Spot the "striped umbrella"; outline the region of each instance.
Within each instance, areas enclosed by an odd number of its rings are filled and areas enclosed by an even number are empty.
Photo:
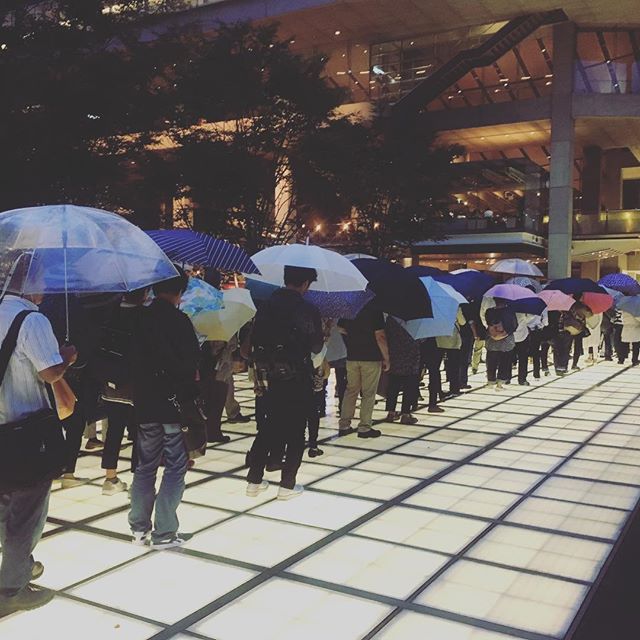
[[[172,229],[170,230],[154,230],[146,232],[160,247],[171,260],[178,263],[184,263],[215,268],[220,270],[259,274],[259,270],[249,256],[243,249],[224,240],[215,238],[207,234],[186,229]]]

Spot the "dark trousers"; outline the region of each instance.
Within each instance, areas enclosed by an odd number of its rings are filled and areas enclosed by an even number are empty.
[[[612,360],[613,354],[613,330],[602,330],[602,338],[604,346],[604,356],[605,360]]]
[[[255,416],[257,431],[268,430],[268,422],[269,418],[268,405],[268,395],[266,393],[256,396],[255,401]],[[280,441],[272,440],[270,444],[271,447],[267,454],[267,465],[272,464],[277,465],[281,465],[284,455],[284,444]],[[255,438],[251,448],[246,457],[246,466],[250,467],[256,448],[257,438]]]
[[[554,366],[556,373],[561,372],[566,372],[568,369],[568,365],[571,346],[574,337],[565,331],[559,331],[553,339],[552,342],[554,353]]]
[[[101,465],[102,469],[117,469],[120,452],[124,435],[125,429],[128,431],[129,437],[133,439],[132,468],[135,472],[136,460],[136,448],[135,435],[136,427],[133,406],[128,404],[112,402],[105,402],[108,422],[108,427],[103,449]]]
[[[505,382],[510,379],[513,356],[513,350],[507,351],[491,351],[487,350],[486,355],[487,380],[490,382],[494,382],[498,381]]]
[[[313,448],[317,447],[319,430],[320,418],[324,414],[325,396],[325,389],[313,392],[310,401],[307,423],[309,446]]]
[[[61,422],[65,431],[66,450],[65,473],[71,474],[75,473],[77,461],[82,443],[82,439],[86,424],[84,408],[82,403],[82,400],[79,396],[73,414]]]
[[[449,393],[460,393],[460,373],[461,353],[460,349],[443,349],[443,355],[445,359],[445,370],[449,386]]]
[[[280,486],[289,489],[294,488],[297,472],[301,463],[305,445],[305,429],[313,395],[311,379],[286,381],[271,381],[266,395],[268,419],[258,432],[252,449],[249,472],[247,478],[248,482],[257,484],[262,481],[265,466],[270,452],[284,446],[285,452]]]
[[[435,407],[442,393],[441,368],[443,353],[437,346],[434,338],[428,338],[423,343],[421,347],[421,358],[423,366],[427,369],[429,381],[428,383],[429,403],[429,407]]]
[[[575,336],[573,341],[573,345],[572,364],[573,368],[577,368],[580,357],[584,354],[583,343],[583,336]]]
[[[401,413],[408,414],[417,403],[419,394],[419,376],[416,374],[404,375],[390,374],[387,391],[386,408],[386,412],[395,412],[399,394],[402,393]]]
[[[31,555],[42,534],[48,510],[51,481],[44,481],[35,486],[6,493],[0,493],[0,543],[2,547],[2,559],[0,567],[0,596],[11,597],[30,582],[34,559]]]
[[[199,384],[201,398],[203,399],[206,418],[206,433],[208,442],[214,442],[218,440],[222,433],[221,426],[222,414],[226,401],[228,393],[228,383],[216,380],[213,372],[202,375]]]
[[[622,328],[622,324],[613,324],[613,344],[619,363],[623,363],[628,355],[629,348],[627,343],[622,342],[621,338]]]
[[[549,343],[544,339],[543,330],[532,330],[529,336],[529,351],[532,357],[533,363],[533,372],[534,378],[540,378],[540,374],[541,368],[546,371],[548,368],[548,355]]]
[[[461,330],[462,345],[460,351],[459,382],[459,389],[468,386],[468,374],[471,364],[474,342],[475,340],[471,329],[464,325]]]
[[[625,360],[628,355],[631,350],[632,362],[634,365],[639,363],[640,349],[640,342],[636,342],[632,343],[622,343],[625,354]]]
[[[520,342],[516,343],[515,350],[515,356],[517,361],[518,381],[520,383],[526,382],[528,371],[528,362],[530,351],[530,339],[528,336],[526,339]]]

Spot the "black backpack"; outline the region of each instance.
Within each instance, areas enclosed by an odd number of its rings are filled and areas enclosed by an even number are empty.
[[[252,358],[258,374],[263,379],[269,381],[283,381],[299,379],[312,372],[310,353],[305,352],[299,332],[290,310],[279,309],[278,305],[269,300],[262,305],[257,314],[252,335]]]

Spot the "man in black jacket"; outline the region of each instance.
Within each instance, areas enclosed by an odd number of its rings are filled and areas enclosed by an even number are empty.
[[[197,397],[196,375],[199,356],[199,345],[191,322],[187,316],[177,309],[189,281],[183,272],[178,277],[155,284],[153,288],[155,300],[141,315],[134,333],[134,360],[133,397],[137,421],[139,425],[136,442],[138,461],[131,490],[131,508],[129,522],[135,544],[144,545],[150,533],[152,549],[162,549],[181,545],[186,538],[178,534],[178,521],[176,512],[183,495],[188,458],[181,428],[178,403],[191,401]],[[156,473],[163,459],[165,468],[159,493],[155,496]],[[155,504],[155,518],[152,531],[151,515]]]
[[[296,475],[303,457],[306,421],[313,397],[313,369],[311,354],[320,353],[324,343],[320,313],[317,308],[304,300],[302,296],[317,277],[316,270],[308,268],[285,266],[284,273],[285,287],[274,292],[271,297],[260,309],[256,317],[252,338],[257,369],[265,369],[267,382],[266,403],[268,418],[257,434],[252,450],[250,469],[248,475],[247,496],[254,496],[268,488],[268,482],[262,480],[269,452],[286,446],[278,499],[290,499],[303,493],[303,487],[296,484]]]

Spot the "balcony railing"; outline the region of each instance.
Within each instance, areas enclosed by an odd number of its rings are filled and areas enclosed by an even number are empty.
[[[573,236],[623,235],[630,234],[640,234],[640,209],[631,209],[629,210],[618,210],[605,212],[601,212],[597,214],[583,214],[579,213],[575,214],[573,226]]]
[[[495,218],[491,219],[483,218],[453,218],[449,221],[445,221],[443,225],[443,230],[446,235],[460,235],[462,234],[485,233],[528,232],[534,234],[541,235],[542,227],[538,220],[525,216],[513,216],[515,217]]]

